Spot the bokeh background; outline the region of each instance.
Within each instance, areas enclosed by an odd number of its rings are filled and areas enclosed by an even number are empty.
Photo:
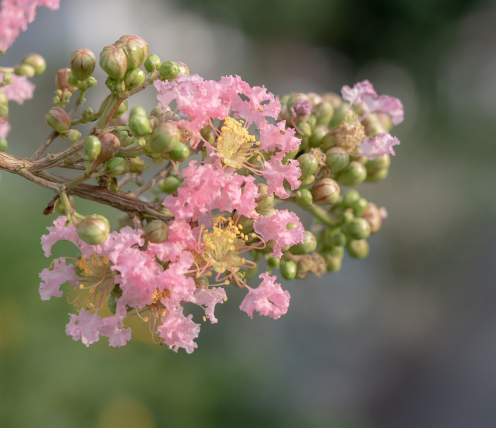
[[[61,298],[42,303],[38,294],[38,273],[51,262],[43,257],[38,239],[53,220],[41,214],[52,193],[20,178],[2,172],[0,187],[0,427],[13,428],[285,427],[332,428],[494,428],[496,424],[496,230],[494,226],[496,164],[496,2],[492,1],[448,0],[290,0],[80,1],[61,0],[61,9],[54,13],[40,7],[37,19],[1,60],[6,65],[17,63],[30,51],[42,54],[49,65],[44,75],[36,79],[35,99],[11,107],[10,153],[28,157],[50,132],[43,119],[53,96],[53,76],[57,69],[68,66],[71,51],[85,46],[96,53],[124,34],[136,34],[148,40],[150,50],[162,58],[183,61],[205,78],[217,79],[226,74],[238,74],[253,85],[265,85],[273,93],[334,91],[367,77],[379,92],[399,97],[405,103],[405,122],[393,131],[401,140],[387,181],[358,188],[365,197],[388,209],[389,217],[380,233],[370,239],[371,254],[364,262],[345,258],[341,272],[320,278],[283,283],[292,295],[290,311],[278,321],[257,316],[252,320],[237,309],[244,293],[230,290],[230,301],[216,310],[220,323],[202,327],[197,350],[191,355],[150,344],[145,326],[138,326],[133,339],[124,349],[109,348],[104,339],[88,348],[63,333],[72,307]],[[77,200],[78,211],[88,214],[98,211],[115,220],[116,212]],[[97,108],[105,93],[95,90],[87,96],[90,105]],[[153,89],[134,101],[153,108]],[[54,256],[71,254],[72,249],[60,242]],[[95,75],[103,86],[103,73]]]

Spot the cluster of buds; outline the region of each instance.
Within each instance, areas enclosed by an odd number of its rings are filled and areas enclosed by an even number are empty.
[[[204,309],[203,321],[217,322],[214,307],[227,301],[229,285],[247,290],[240,309],[253,318],[254,312],[277,319],[288,311],[290,296],[277,280],[276,269],[285,280],[302,279],[311,274],[318,276],[339,270],[345,249],[355,259],[365,258],[370,250],[366,238],[379,231],[386,212],[364,198],[353,188],[343,192],[341,188],[386,178],[394,145],[400,143],[388,131],[403,120],[403,107],[397,98],[377,94],[368,80],[342,89],[342,94],[295,93],[277,98],[264,87],[251,86],[238,76],[225,76],[215,82],[190,73],[184,62],[163,61],[155,54],[150,54],[147,42],[129,34],[101,50],[99,64],[108,76],[105,83],[110,92],[98,110],[87,108],[78,119],[72,118],[84,101],[84,93],[98,83],[92,76],[96,63],[95,54],[84,48],[71,54],[70,67],[57,71],[55,105],[44,116],[53,133],[34,156],[34,168],[21,172],[25,177],[58,191],[44,213],[61,212],[41,241],[46,257],[58,240],[70,241],[80,250],[77,258],[61,257],[41,272],[40,296],[44,300],[65,295],[78,309],[66,327],[66,333],[87,346],[106,335],[111,346],[123,346],[131,337],[131,328],[125,325],[131,316],[148,323],[152,339],[173,349],[184,348],[188,353],[194,351],[200,327],[187,312],[190,303]],[[99,214],[84,215],[75,211],[74,195],[115,206],[125,212],[118,229],[113,231],[108,220]],[[129,97],[148,88],[156,90],[157,106],[150,111],[134,105],[127,114]],[[73,142],[65,151],[41,158],[51,141],[59,136]],[[81,175],[69,180],[42,170],[60,166],[79,171]],[[28,76],[45,68],[31,58],[20,66]],[[305,226],[291,206],[305,209],[314,219]],[[95,122],[88,134],[82,137],[76,126]],[[259,273],[260,259],[267,259],[268,272]],[[65,107],[77,91],[78,99],[68,113]],[[255,288],[248,281],[258,274],[259,282]]]

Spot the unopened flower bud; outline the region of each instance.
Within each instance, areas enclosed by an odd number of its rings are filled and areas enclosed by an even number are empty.
[[[63,133],[70,129],[71,125],[71,119],[65,111],[61,109],[56,107],[52,107],[45,116],[45,120],[48,125],[53,129],[59,133]]]
[[[73,129],[70,129],[70,130],[66,132],[66,135],[69,140],[74,143],[76,143],[79,139],[81,136],[81,132],[77,130]]]
[[[380,170],[389,168],[391,161],[390,155],[388,154],[384,154],[386,155],[379,156],[372,160],[367,161],[365,165],[367,172],[372,173],[376,172]]]
[[[2,84],[3,82],[6,86],[7,85],[12,83],[12,74],[9,72],[4,72],[2,78]]]
[[[102,144],[99,138],[93,135],[91,135],[86,138],[84,142],[84,150],[87,156],[89,161],[92,162],[96,160],[100,153],[102,148]]]
[[[150,138],[150,146],[151,150],[157,153],[167,153],[174,149],[179,143],[181,137],[181,133],[178,127],[172,123],[165,123],[159,125],[154,131]]]
[[[382,223],[382,216],[380,211],[374,203],[369,202],[364,212],[363,211],[362,216],[369,224],[371,229],[371,233],[375,233],[379,231],[381,227]]]
[[[259,196],[257,197],[255,201],[257,202],[257,206],[256,211],[264,210],[272,206],[274,202],[274,195],[272,194],[268,195],[267,192],[268,188],[267,184],[263,183],[259,183],[257,184]]]
[[[182,62],[177,62],[179,69],[180,73],[184,75],[189,75],[190,73],[189,67],[184,63]]]
[[[182,162],[188,158],[190,154],[190,150],[189,149],[184,143],[180,142],[174,147],[174,149],[169,152],[168,153],[169,158],[174,161]]]
[[[115,296],[111,294],[109,294],[107,300],[107,306],[110,312],[115,315],[117,310],[117,301]]]
[[[65,69],[60,69],[57,73],[55,79],[55,83],[56,89],[63,91],[65,90],[67,91],[74,92],[79,88],[69,85],[69,84],[67,80],[67,77],[71,75],[71,70],[68,68],[63,68]]]
[[[261,215],[264,216],[270,216],[276,214],[276,210],[272,207],[268,207],[268,208],[258,210],[257,212]]]
[[[295,194],[295,202],[300,206],[304,208],[309,206],[312,205],[313,201],[313,197],[311,192],[307,189],[300,189],[302,190],[298,190]]]
[[[237,225],[242,227],[240,229],[246,234],[253,232],[254,228],[253,227],[254,219],[245,217],[246,216],[240,216]]]
[[[308,186],[313,183],[315,182],[315,176],[313,175],[311,175],[301,180],[301,185],[300,187]]]
[[[313,198],[313,202],[317,205],[323,205],[334,204],[338,199],[340,194],[340,190],[339,186],[333,179],[329,178],[323,178],[316,183],[315,183],[311,190]]]
[[[328,251],[324,252],[323,256],[326,263],[328,272],[336,272],[340,270],[342,262],[343,254],[344,252],[343,247],[339,246],[340,247],[334,247]]]
[[[8,117],[9,111],[8,105],[0,105],[0,118]]]
[[[321,149],[325,152],[331,148],[336,146],[337,141],[332,132],[328,132],[322,139],[320,145],[321,145]]]
[[[133,35],[123,35],[116,43],[117,46],[122,46],[126,55],[127,59],[127,68],[128,70],[141,67],[145,62],[148,56],[149,50],[147,42],[143,39],[137,36]]]
[[[326,228],[323,233],[323,238],[324,244],[328,247],[340,247],[345,245],[347,241],[345,234],[341,230],[340,228]]]
[[[337,147],[333,147],[326,151],[326,163],[329,169],[330,173],[336,173],[344,169],[348,165],[349,161],[349,156],[343,148]]]
[[[360,198],[360,196],[359,192],[354,189],[350,189],[350,190],[346,192],[343,196],[342,204],[347,208],[351,208],[356,201]]]
[[[112,78],[116,80],[122,80],[128,68],[128,62],[125,50],[121,47],[114,44],[112,45],[105,47],[100,54],[100,58],[99,63],[101,68]]]
[[[87,217],[83,220],[79,222],[76,228],[78,236],[81,240],[91,245],[98,245],[106,241],[107,237],[110,232],[110,226],[108,220],[104,217],[100,215],[92,215]]]
[[[341,184],[347,186],[352,186],[364,181],[367,176],[367,172],[365,166],[361,163],[357,161],[352,161],[337,175],[337,181]]]
[[[70,63],[72,74],[74,77],[80,81],[84,81],[88,79],[92,74],[94,70],[96,65],[96,61],[95,56],[91,50],[87,49],[80,49],[75,51],[71,54],[71,58]]]
[[[151,124],[148,118],[144,116],[140,115],[135,115],[130,117],[129,122],[129,127],[135,136],[146,136],[151,134],[152,130]]]
[[[87,79],[87,87],[90,88],[96,85],[97,83],[97,82],[96,78],[95,78],[91,76]]]
[[[155,54],[150,54],[147,58],[144,64],[145,70],[151,73],[160,68],[161,64],[160,58]]]
[[[4,92],[0,90],[0,106],[7,106],[8,104],[8,99]]]
[[[4,152],[6,151],[8,147],[8,143],[5,137],[1,136],[0,137],[0,152]]]
[[[323,138],[328,132],[328,128],[322,125],[319,125],[314,128],[312,133],[309,139],[309,145],[314,148],[319,147]]]
[[[144,168],[145,165],[144,160],[139,157],[131,157],[133,158],[128,158],[129,164],[129,172],[132,173],[139,173],[143,172]]]
[[[370,182],[377,182],[385,179],[388,175],[389,169],[385,168],[374,172],[370,172],[368,173],[365,181]]]
[[[296,131],[296,136],[299,138],[307,137],[309,138],[312,134],[312,128],[310,124],[306,122],[299,122],[295,124],[297,128]]]
[[[300,122],[304,122],[308,120],[312,111],[312,106],[309,100],[305,97],[298,97],[288,104],[294,120]]]
[[[317,170],[318,166],[318,162],[316,156],[312,153],[305,153],[301,155],[297,158],[301,172],[301,179],[302,179],[314,174]]]
[[[120,142],[118,138],[113,133],[105,132],[98,135],[98,137],[101,143],[101,151],[97,158],[99,163],[103,163],[107,161],[112,158],[120,147]]]
[[[370,224],[363,218],[355,218],[348,222],[343,225],[342,229],[346,236],[350,238],[355,240],[364,239],[370,236],[371,230]]]
[[[334,128],[338,126],[343,120],[347,111],[349,110],[349,103],[344,101],[337,107],[334,106],[334,114],[330,122],[329,127],[330,128]]]
[[[317,246],[317,242],[316,238],[313,233],[309,231],[305,231],[305,233],[303,241],[291,247],[289,251],[295,255],[300,255],[309,253],[314,252]]]
[[[364,239],[360,239],[362,240],[354,240],[350,241],[346,244],[346,248],[350,256],[355,258],[362,259],[366,257],[369,253],[369,246],[368,242]]]
[[[127,89],[131,89],[136,87],[143,83],[146,77],[145,73],[143,70],[139,69],[133,69],[128,71],[124,77],[124,81]]]
[[[327,127],[333,116],[334,112],[334,108],[330,103],[326,101],[322,101],[317,105],[313,109],[313,113],[315,116],[317,121],[317,125],[319,125]]]
[[[144,233],[143,235],[144,239],[152,243],[161,243],[166,241],[168,237],[169,233],[169,229],[168,225],[164,222],[160,220],[153,220],[148,222],[144,228]]]
[[[36,76],[40,75],[45,71],[46,67],[46,63],[44,59],[41,55],[35,54],[31,54],[27,56],[21,61],[22,66],[23,65],[27,65],[31,66],[34,70],[34,75]]]
[[[158,183],[159,188],[164,192],[168,194],[172,194],[173,193],[181,186],[182,182],[182,181],[179,177],[175,176],[169,176],[164,179],[160,180]]]
[[[267,257],[267,264],[269,268],[279,268],[281,260],[278,258],[271,257]]]
[[[108,160],[105,164],[105,170],[107,175],[112,176],[116,176],[121,175],[125,173],[127,169],[127,163],[125,159],[121,157],[115,157],[113,158]]]
[[[164,80],[173,80],[179,75],[180,71],[180,70],[179,66],[177,62],[170,61],[166,61],[160,66],[159,73],[161,79]]]
[[[283,262],[280,267],[280,272],[282,277],[287,280],[291,280],[295,278],[297,270],[297,266],[295,262],[291,260],[286,260],[288,261]]]
[[[28,76],[26,77],[31,77],[35,76],[35,68],[30,65],[26,64],[22,64],[17,67],[14,68],[14,74],[19,75]]]
[[[142,107],[140,106],[136,106],[132,108],[129,114],[130,116],[130,118],[134,116],[139,116],[148,117],[147,111]]]
[[[353,211],[353,215],[356,217],[361,217],[364,212],[365,211],[368,204],[367,200],[364,198],[359,198],[351,204],[351,207]]]

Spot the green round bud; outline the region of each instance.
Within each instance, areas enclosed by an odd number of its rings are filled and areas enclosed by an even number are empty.
[[[162,109],[161,108],[157,106],[152,109],[150,113],[150,116],[152,116],[156,117],[159,121],[161,123],[164,113]]]
[[[386,155],[376,157],[376,158],[372,160],[368,160],[365,165],[366,168],[368,173],[372,173],[381,170],[389,168],[391,161],[390,155],[388,154],[384,154]]]
[[[6,151],[8,147],[8,143],[5,137],[1,136],[0,137],[0,152],[4,152]]]
[[[96,160],[100,153],[101,152],[102,144],[99,138],[95,136],[92,135],[87,137],[84,142],[84,150],[90,162]]]
[[[58,133],[63,133],[69,130],[71,126],[71,119],[65,111],[60,108],[52,107],[45,116],[45,120],[48,125]]]
[[[317,242],[316,238],[313,233],[309,231],[305,231],[305,235],[303,241],[291,247],[289,251],[293,254],[298,255],[306,254],[315,251],[317,246]]]
[[[384,169],[376,171],[372,173],[368,173],[365,181],[370,182],[377,182],[385,179],[388,175],[389,170],[388,168],[384,168]]]
[[[253,227],[254,219],[248,218],[244,216],[240,216],[240,217],[237,224],[238,228],[240,228],[243,233],[246,234],[253,232]]]
[[[365,211],[367,207],[368,203],[366,199],[364,198],[358,198],[357,200],[352,203],[350,209],[351,207],[353,211],[353,215],[356,217],[360,217]]]
[[[118,138],[120,142],[120,146],[125,148],[129,146],[134,143],[134,137],[130,136],[127,131],[116,131],[115,134]]]
[[[340,190],[339,186],[333,179],[329,178],[324,178],[315,183],[311,190],[313,198],[313,202],[317,205],[323,205],[334,204],[338,199],[340,194]]]
[[[30,65],[26,64],[22,64],[17,67],[14,68],[14,74],[19,75],[21,75],[29,77],[34,77],[35,75],[35,68]]]
[[[127,89],[131,89],[136,87],[143,83],[146,77],[145,73],[143,70],[137,69],[133,69],[128,71],[124,77],[124,81]]]
[[[301,186],[299,187],[302,187],[310,185],[315,182],[315,176],[313,175],[310,176],[305,178],[301,180]]]
[[[155,129],[150,138],[150,147],[153,152],[160,153],[167,153],[174,149],[180,142],[181,133],[178,127],[172,123],[168,122],[168,123],[161,124]]]
[[[270,207],[262,210],[262,209],[257,211],[260,215],[265,216],[270,216],[276,214],[277,211],[272,207]]]
[[[96,59],[94,54],[88,49],[80,49],[75,51],[71,54],[70,67],[73,75],[77,80],[81,81],[85,81],[91,76],[94,71],[96,64]]]
[[[145,136],[150,135],[152,131],[151,124],[148,118],[144,116],[139,115],[135,115],[130,117],[129,122],[129,127],[133,134],[137,136]]]
[[[107,306],[110,312],[115,315],[116,314],[117,306],[117,301],[115,296],[111,294],[109,294],[107,300]]]
[[[326,152],[331,148],[335,146],[337,141],[333,133],[329,132],[322,138],[321,143],[321,149],[325,152]]]
[[[333,116],[334,112],[334,108],[330,103],[326,101],[322,101],[313,108],[313,113],[315,116],[317,121],[317,125],[321,125],[327,127]]]
[[[180,71],[180,70],[179,66],[177,62],[169,61],[167,61],[162,64],[161,65],[159,69],[159,75],[162,80],[173,80],[179,75]]]
[[[110,159],[105,163],[105,167],[106,175],[112,176],[116,176],[121,175],[125,173],[127,169],[127,163],[125,159],[121,157],[115,157],[111,159]]]
[[[337,257],[328,252],[324,252],[323,255],[324,259],[326,263],[328,273],[329,272],[336,272],[340,270],[342,265],[342,257]],[[337,248],[341,248],[342,250],[342,247],[335,247]]]
[[[262,211],[272,206],[274,202],[274,196],[273,194],[269,195],[267,193],[268,188],[267,184],[263,183],[259,183],[257,184],[259,196],[256,198],[257,206],[256,210],[258,211],[262,210]]]
[[[281,161],[283,164],[287,164],[290,159],[294,159],[298,152],[299,152],[299,148],[296,149],[285,154]]]
[[[174,147],[174,149],[169,152],[168,153],[169,158],[174,161],[178,161],[181,162],[185,160],[189,157],[190,153],[189,149],[184,143],[180,142]]]
[[[66,135],[69,140],[74,143],[76,143],[79,139],[81,136],[81,132],[77,130],[73,129],[70,129],[70,130],[66,132]]]
[[[297,129],[296,130],[296,135],[298,138],[307,137],[309,138],[312,134],[312,128],[310,124],[306,122],[300,122],[296,124]]]
[[[2,78],[2,82],[6,85],[11,84],[12,82],[12,74],[9,72],[4,72]]]
[[[281,260],[279,258],[269,257],[267,259],[267,264],[269,268],[279,268]]]
[[[328,132],[328,128],[327,127],[322,125],[317,125],[319,126],[316,126],[312,133],[312,134],[309,139],[309,143],[310,147],[314,147],[315,148],[320,146],[323,138],[325,137]]]
[[[341,247],[345,245],[347,241],[346,235],[342,232],[340,228],[326,228],[323,233],[323,241],[326,246],[331,247]]]
[[[337,181],[341,184],[345,186],[352,186],[364,181],[367,176],[367,172],[365,166],[361,163],[357,161],[351,161],[337,176]]]
[[[96,85],[97,83],[97,82],[96,78],[95,78],[91,76],[87,79],[87,87],[90,88]]]
[[[360,196],[359,192],[354,189],[351,189],[345,193],[342,201],[343,205],[347,208],[351,208],[356,201],[360,198]]]
[[[113,133],[105,132],[98,135],[98,137],[101,143],[101,149],[100,153],[97,158],[99,163],[103,163],[111,159],[115,154],[120,147],[120,142],[118,138]]]
[[[313,201],[313,197],[311,192],[307,189],[300,189],[302,190],[298,190],[295,194],[295,202],[300,206],[304,208],[309,206],[312,205]]]
[[[300,167],[301,173],[301,179],[305,178],[312,175],[317,171],[318,167],[318,162],[316,156],[312,153],[304,153],[297,158]]]
[[[369,202],[364,212],[363,211],[362,216],[369,224],[371,229],[371,233],[375,233],[379,231],[381,227],[382,223],[382,216],[380,211],[374,203]]]
[[[363,119],[362,123],[365,132],[368,137],[373,137],[381,133],[386,131],[381,121],[376,113],[369,114]]]
[[[8,104],[8,99],[4,92],[3,93],[0,89],[0,106],[7,106]]]
[[[56,89],[63,91],[75,92],[78,88],[70,85],[69,84],[67,78],[72,74],[70,69],[68,68],[63,68],[65,69],[60,69],[57,73],[55,79],[55,83]]]
[[[121,47],[115,44],[105,47],[100,54],[100,58],[99,63],[101,68],[113,79],[118,80],[116,81],[122,80],[128,68],[128,62],[125,50]]]
[[[326,163],[329,169],[330,173],[336,173],[344,169],[348,165],[349,161],[349,156],[344,149],[338,147],[334,147],[326,151]]]
[[[346,236],[354,240],[364,239],[370,236],[371,230],[370,224],[363,218],[355,218],[350,221],[346,223],[341,227]]]
[[[287,280],[291,280],[295,278],[296,276],[297,270],[297,266],[295,262],[290,260],[283,262],[280,267],[280,272],[282,277]]]
[[[147,58],[144,64],[145,70],[151,73],[160,68],[161,64],[161,61],[157,54],[150,54]]]
[[[149,50],[147,42],[141,38],[137,36],[133,35],[123,35],[115,44],[122,47],[125,53],[127,60],[127,69],[129,70],[141,67],[145,62],[148,56]]]
[[[134,117],[135,116],[142,116],[147,118],[148,117],[148,113],[147,112],[143,107],[139,106],[136,106],[131,109],[129,114],[130,118]]]
[[[346,244],[346,248],[350,256],[355,258],[362,259],[366,257],[369,253],[369,246],[368,242],[364,239],[360,239],[362,240],[354,240],[350,241]]]
[[[21,64],[31,66],[34,70],[35,77],[36,76],[40,75],[45,71],[46,67],[46,63],[44,59],[41,55],[35,54],[31,54],[27,56],[21,61]]]
[[[144,233],[143,235],[144,239],[152,243],[161,243],[166,241],[168,237],[169,233],[169,229],[168,225],[164,222],[160,220],[153,220],[148,222],[144,228]]]
[[[159,188],[164,192],[168,194],[172,194],[173,193],[181,186],[182,182],[182,181],[179,177],[175,176],[169,176],[164,179],[160,180],[158,183]]]
[[[105,242],[110,231],[109,221],[102,216],[96,215],[92,215],[87,217],[83,220],[79,222],[76,228],[78,236],[81,240],[91,245],[98,245]]]
[[[5,117],[7,117],[9,112],[9,109],[7,105],[4,105],[0,106],[0,118]]]
[[[58,213],[62,215],[67,215],[64,205],[61,200],[60,197],[55,204],[55,208]],[[69,196],[69,200],[71,207],[74,207],[75,205],[75,201],[73,197],[71,196]]]
[[[347,111],[349,110],[349,102],[343,101],[339,106],[334,108],[334,114],[330,122],[329,127],[329,128],[333,128],[339,126],[339,125],[343,120]]]
[[[144,160],[139,157],[131,157],[133,158],[128,158],[129,162],[129,172],[132,173],[139,173],[143,172],[145,165]]]

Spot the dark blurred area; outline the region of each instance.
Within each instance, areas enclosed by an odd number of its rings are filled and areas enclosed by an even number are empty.
[[[54,219],[40,214],[53,193],[2,172],[0,191],[0,428],[252,427],[361,428],[492,428],[496,426],[496,284],[496,233],[494,225],[496,165],[496,3],[492,1],[430,0],[347,0],[253,0],[249,2],[222,0],[147,1],[139,3],[128,0],[71,2],[63,0],[58,13],[40,9],[39,16],[2,59],[2,66],[17,63],[29,52],[38,52],[48,60],[47,72],[36,80],[35,99],[11,107],[10,153],[28,157],[50,132],[42,117],[52,104],[54,72],[69,65],[70,52],[85,46],[96,53],[125,33],[137,34],[148,41],[151,51],[166,59],[185,61],[193,72],[214,80],[226,74],[239,74],[252,85],[264,85],[277,95],[293,91],[338,92],[342,85],[369,78],[379,92],[399,97],[405,104],[405,122],[392,131],[401,141],[386,181],[358,186],[364,197],[387,209],[390,215],[379,234],[370,239],[371,254],[364,262],[345,258],[342,271],[319,278],[282,283],[291,293],[290,311],[278,321],[257,316],[252,320],[237,309],[245,293],[228,289],[229,301],[216,310],[218,325],[203,325],[196,351],[191,355],[150,344],[146,325],[136,323],[132,341],[122,349],[108,348],[106,338],[88,348],[64,334],[71,306],[61,298],[42,303],[38,294],[38,273],[51,262],[43,257],[38,239]],[[82,214],[101,213],[115,221],[117,212],[78,199],[77,208]],[[152,108],[156,101],[152,90],[130,102]],[[97,108],[106,91],[88,93],[88,105]],[[71,245],[59,243],[54,256],[71,255]],[[103,87],[104,77],[99,69],[97,89]],[[54,149],[62,149],[66,143],[58,142]]]

